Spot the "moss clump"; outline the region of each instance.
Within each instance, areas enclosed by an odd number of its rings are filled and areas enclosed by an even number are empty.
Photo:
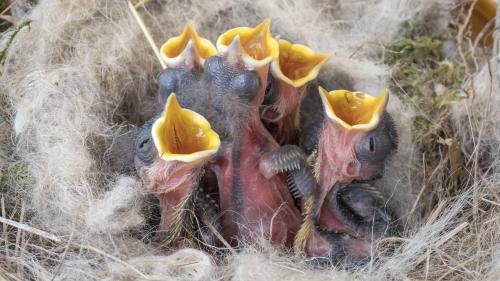
[[[28,166],[26,162],[17,162],[9,165],[7,169],[8,177],[12,185],[16,186],[20,188],[25,191],[31,189],[35,183],[34,177],[30,174],[28,170]]]
[[[0,94],[0,123],[5,122],[9,122],[11,119],[12,113],[13,115],[12,109],[6,96]]]
[[[465,73],[463,64],[444,58],[441,52],[443,41],[439,38],[433,38],[426,36],[417,35],[395,42],[389,46],[385,55],[385,62],[392,66],[392,91],[401,97],[405,101],[415,106],[421,114],[415,118],[413,123],[416,133],[416,141],[422,152],[424,161],[421,168],[425,177],[433,177],[423,179],[428,185],[426,197],[420,199],[418,211],[429,212],[436,203],[443,198],[450,195],[450,190],[456,190],[461,183],[459,178],[460,172],[464,165],[461,152],[457,150],[455,134],[450,124],[450,115],[451,105],[460,99],[461,87]]]
[[[404,100],[415,105],[424,112],[426,116],[433,116],[437,117],[448,110],[451,104],[458,100],[464,76],[464,67],[444,58],[441,53],[442,40],[425,36],[418,36],[414,38],[406,38],[391,45],[388,49],[385,58],[386,63],[393,67],[393,92],[400,93],[400,97]],[[418,131],[424,134],[433,127],[428,124],[422,127],[422,120],[415,120],[415,126]],[[428,123],[439,119],[432,120],[427,120]]]
[[[395,82],[394,88],[395,92],[404,92],[403,98],[428,110],[441,109],[443,105],[448,105],[457,100],[464,75],[463,67],[455,65],[455,63],[443,58],[441,53],[442,41],[438,39],[424,36],[419,36],[414,39],[409,38],[396,42],[389,47],[386,56],[386,63],[393,66],[393,78]]]

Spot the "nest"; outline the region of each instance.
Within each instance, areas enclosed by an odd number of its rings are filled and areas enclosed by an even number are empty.
[[[372,280],[376,279],[413,280],[496,280],[500,274],[500,169],[500,122],[498,43],[493,49],[472,38],[468,28],[473,8],[461,2],[424,0],[338,1],[283,0],[279,1],[146,1],[137,8],[157,45],[180,32],[187,20],[193,20],[201,34],[214,41],[218,34],[233,26],[254,26],[265,18],[272,18],[274,34],[322,52],[335,51],[336,55],[325,67],[339,86],[348,84],[361,91],[376,93],[388,85],[392,93],[388,109],[396,121],[401,147],[387,165],[383,179],[376,184],[391,198],[388,202],[403,220],[405,227],[403,236],[386,238],[375,243],[370,262],[353,268],[338,263],[319,270],[311,267],[305,258],[299,258],[269,246],[265,240],[228,256],[212,257],[197,249],[168,249],[148,239],[155,219],[151,197],[144,189],[133,168],[132,141],[138,127],[156,112],[156,75],[162,69],[125,1],[97,0],[58,1],[45,0],[38,3],[18,1],[10,8],[17,24],[2,34],[0,116],[1,218],[3,225],[0,249],[0,277],[13,280],[138,280],[280,280]]]

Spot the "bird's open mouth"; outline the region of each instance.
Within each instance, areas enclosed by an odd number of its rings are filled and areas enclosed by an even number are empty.
[[[272,37],[270,29],[270,20],[266,18],[266,20],[254,28],[246,27],[240,27],[231,29],[222,34],[217,41],[217,48],[221,53],[225,53],[235,38],[239,38],[243,54],[242,58],[248,69],[257,69],[264,66],[269,63],[274,59],[278,57],[279,51],[278,42]]]
[[[375,128],[379,123],[388,101],[388,92],[386,89],[376,97],[360,92],[352,92],[345,90],[338,90],[329,92],[320,86],[319,91],[326,114],[331,121],[349,130],[354,129],[367,131]]]
[[[274,76],[279,79],[294,87],[299,87],[316,78],[321,67],[328,59],[332,55],[326,54],[316,53],[311,49],[303,45],[297,44],[293,44],[285,40],[279,40],[279,57],[273,61],[271,68]]]
[[[189,109],[182,108],[179,104],[173,92],[169,97],[162,115],[153,125],[152,130],[153,140],[161,158],[168,161],[176,160],[183,162],[194,162],[200,160],[205,160],[217,152],[220,146],[220,140],[217,133],[211,129],[210,123],[201,115]]]
[[[194,60],[201,65],[203,65],[206,59],[217,54],[217,50],[209,40],[199,36],[192,22],[188,22],[184,28],[183,32],[178,36],[170,38],[167,42],[162,45],[161,52],[162,59],[166,62],[167,66],[172,67],[178,65],[184,58],[186,52],[192,51],[195,57]],[[191,48],[193,50],[187,50]]]

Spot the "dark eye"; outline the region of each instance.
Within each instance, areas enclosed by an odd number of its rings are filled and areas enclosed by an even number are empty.
[[[375,141],[374,137],[370,137],[369,140],[369,148],[370,152],[374,153],[375,151]]]
[[[255,72],[247,71],[238,75],[231,80],[231,87],[240,98],[247,100],[252,100],[258,92],[260,85],[260,80],[258,74]]]
[[[148,149],[151,142],[150,143],[151,139],[149,138],[144,140],[139,144],[138,149],[138,151],[144,151]]]
[[[135,142],[135,155],[146,165],[151,165],[154,160],[156,153],[156,149],[153,142],[151,134],[151,130],[152,124],[155,119],[152,119],[145,124],[139,131],[136,137]]]
[[[397,147],[397,136],[395,132],[394,125],[389,117],[382,119],[380,126],[365,136],[361,139],[356,147],[356,155],[358,160],[362,162],[367,162],[374,163],[386,161],[384,160],[395,151]]]

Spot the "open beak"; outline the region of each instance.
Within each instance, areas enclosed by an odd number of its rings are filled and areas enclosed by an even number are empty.
[[[332,54],[326,54],[316,53],[306,46],[298,44],[293,44],[285,40],[279,40],[279,57],[273,60],[271,67],[272,74],[276,78],[295,88],[301,87],[310,81],[316,78],[320,69]]]
[[[226,53],[226,52],[232,44],[235,38],[239,38],[242,51],[242,59],[244,62],[246,69],[253,70],[259,69],[269,64],[274,59],[278,57],[279,51],[279,46],[277,41],[272,37],[270,29],[270,20],[266,19],[254,28],[246,27],[239,27],[231,29],[220,35],[216,43],[218,51],[222,54]]]
[[[385,88],[376,98],[370,95],[362,92],[352,92],[345,90],[328,91],[321,87],[319,87],[319,91],[324,109],[326,115],[330,121],[338,125],[343,129],[350,130],[369,131],[375,128],[379,125],[381,119],[388,101],[388,92]]]
[[[161,158],[167,161],[178,161],[186,163],[190,163],[207,160],[217,152],[220,146],[220,140],[218,134],[212,130],[209,122],[201,115],[189,109],[182,108],[179,104],[173,92],[168,99],[161,117],[154,122],[152,129],[153,140]]]
[[[273,124],[273,130],[279,143],[290,143],[293,139],[298,123],[298,112],[306,91],[308,82],[317,78],[320,68],[324,65],[332,54],[326,54],[316,53],[306,46],[298,44],[293,44],[285,40],[279,40],[279,57],[274,59],[271,65],[271,72],[274,78],[273,82],[276,90],[272,93],[275,97],[272,105],[264,108],[261,114],[262,119]]]
[[[200,37],[196,31],[192,22],[189,21],[184,28],[183,32],[178,36],[170,38],[167,42],[163,44],[160,51],[162,59],[163,59],[168,67],[175,68],[183,65],[192,66],[194,63],[202,68],[206,59],[217,54],[217,51],[213,44],[207,39]]]

